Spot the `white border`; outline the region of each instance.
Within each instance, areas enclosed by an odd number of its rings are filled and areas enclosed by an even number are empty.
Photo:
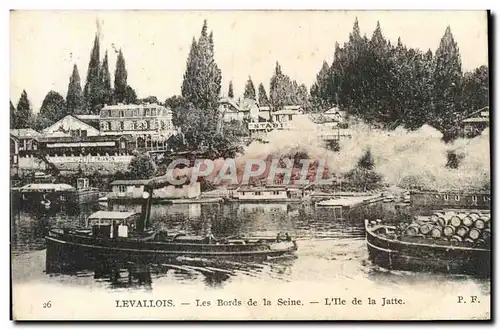
[[[463,10],[492,9],[493,14],[497,14],[498,1],[486,1],[482,0],[468,1],[420,1],[413,3],[398,1],[336,1],[332,3],[318,0],[298,1],[285,0],[281,1],[257,0],[248,1],[244,3],[235,3],[235,1],[201,1],[185,0],[165,5],[165,1],[156,1],[146,0],[136,1],[122,0],[115,2],[104,3],[100,1],[91,0],[83,1],[44,1],[43,5],[36,1],[6,1],[2,2],[1,22],[3,51],[2,60],[3,72],[7,73],[2,82],[2,99],[0,104],[4,104],[4,109],[0,113],[4,116],[0,123],[5,128],[0,131],[7,133],[9,122],[8,117],[7,102],[9,98],[9,14],[8,9],[170,9],[174,10],[187,9],[315,9],[372,9],[437,10],[446,9],[450,10],[459,9]],[[10,221],[8,217],[8,198],[7,191],[9,184],[7,173],[1,176],[3,200],[5,229],[1,231],[1,242],[3,243],[2,264],[6,269],[9,264],[10,247],[8,243],[10,239]],[[6,270],[1,273],[3,286],[1,303],[2,319],[9,328],[14,326],[12,322],[5,321],[9,319],[10,303],[9,295],[10,287],[10,275]],[[8,171],[8,152],[7,143],[0,144],[2,159],[2,163]],[[342,324],[328,324],[337,328],[346,328],[354,325]],[[161,327],[182,327],[182,325],[166,324],[160,324]],[[254,324],[260,328],[264,327],[277,326],[278,324],[265,325],[261,324]],[[498,33],[494,33],[495,44],[498,44]],[[498,318],[498,304],[495,304],[496,308],[494,312]],[[144,326],[136,324],[131,327],[139,329]],[[498,264],[498,254],[495,253],[496,259],[494,264]],[[495,83],[495,95],[497,96],[498,87]],[[498,117],[493,124],[497,128]],[[99,329],[106,325],[93,326]],[[491,72],[491,76],[496,78],[495,72]],[[495,195],[494,205],[498,205]],[[499,152],[497,143],[495,153]],[[205,328],[208,325],[196,325]],[[301,328],[309,325],[300,324]],[[287,324],[280,324],[280,326],[290,326]],[[495,60],[499,59],[495,52]],[[497,281],[497,275],[492,281]],[[496,269],[496,276],[500,269]],[[381,328],[387,324],[380,324]],[[235,324],[227,324],[231,327]],[[431,325],[436,328],[440,326]],[[495,61],[495,66],[499,64]],[[469,322],[468,326],[472,326]]]

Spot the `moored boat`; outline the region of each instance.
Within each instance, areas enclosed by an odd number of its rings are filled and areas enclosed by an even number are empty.
[[[366,240],[370,260],[375,264],[384,268],[394,270],[431,271],[460,274],[476,275],[482,277],[490,277],[491,252],[489,241],[489,235],[487,241],[462,240],[457,236],[464,227],[452,230],[458,234],[450,238],[444,237],[438,227],[433,225],[429,222],[423,223],[419,226],[412,224],[401,230],[395,226],[381,224],[380,221],[372,222],[365,220]],[[450,229],[451,225],[444,228]]]
[[[99,211],[91,215],[87,220],[87,224],[82,228],[67,229],[63,228],[51,228],[46,236],[47,250],[47,258],[53,259],[57,258],[69,260],[73,258],[100,259],[115,261],[146,262],[159,262],[180,256],[203,257],[236,257],[272,257],[292,253],[297,250],[297,245],[288,234],[281,234],[275,237],[236,237],[216,238],[210,234],[202,236],[191,236],[181,233],[171,233],[161,230],[157,231],[150,228],[149,221],[152,198],[153,183],[144,194],[144,202],[140,213],[128,212],[115,212]]]

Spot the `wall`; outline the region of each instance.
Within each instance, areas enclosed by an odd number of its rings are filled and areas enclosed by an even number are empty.
[[[437,209],[442,208],[490,208],[490,204],[491,198],[488,194],[460,193],[448,192],[450,193],[432,192],[411,192],[410,198],[412,207],[419,208],[419,207],[426,208],[433,208]]]

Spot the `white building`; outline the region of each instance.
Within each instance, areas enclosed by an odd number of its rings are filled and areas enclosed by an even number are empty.
[[[67,115],[55,123],[48,127],[44,129],[42,133],[46,136],[79,136],[83,137],[90,136],[96,136],[101,134],[99,130],[80,119],[75,116]]]

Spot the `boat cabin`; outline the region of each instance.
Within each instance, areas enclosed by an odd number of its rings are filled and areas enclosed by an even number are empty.
[[[88,221],[87,227],[91,228],[93,237],[106,238],[129,237],[129,233],[135,229],[136,223],[140,218],[140,213],[132,212],[98,211],[88,217],[87,221]]]

